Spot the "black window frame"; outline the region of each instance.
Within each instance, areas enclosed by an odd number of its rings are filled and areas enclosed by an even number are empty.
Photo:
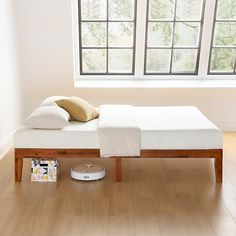
[[[201,52],[202,34],[204,21],[205,9],[206,0],[203,0],[202,5],[201,13],[201,17],[199,21],[193,20],[180,20],[176,19],[177,0],[175,0],[174,13],[174,15],[173,20],[149,20],[149,6],[150,0],[147,0],[146,21],[145,43],[144,67],[144,75],[194,75],[198,75],[199,69],[200,54]],[[151,22],[169,22],[173,23],[173,32],[171,38],[172,42],[170,47],[148,47],[148,23]],[[200,23],[199,38],[198,45],[195,47],[191,47],[187,46],[187,47],[174,46],[174,41],[175,27],[176,21],[177,23],[179,22]],[[174,49],[197,49],[197,56],[196,60],[195,71],[193,72],[185,72],[187,73],[181,72],[172,72],[173,53]],[[146,68],[147,66],[147,50],[150,49],[167,49],[171,50],[170,66],[169,71],[168,73],[164,72],[147,72]]]
[[[234,20],[222,20],[224,19],[219,20],[217,19],[217,15],[218,5],[219,1],[217,0],[216,0],[215,4],[214,15],[212,31],[211,41],[211,45],[210,49],[209,58],[208,69],[207,74],[210,75],[236,75],[236,46],[232,47],[233,46],[214,46],[214,41],[215,33],[216,23],[219,22],[231,22],[236,23],[236,19]],[[233,72],[213,72],[211,70],[211,63],[213,51],[214,48],[225,49],[234,49],[235,51],[235,60]]]
[[[81,15],[81,0],[78,0],[78,8],[79,38],[79,53],[80,71],[80,75],[96,76],[97,75],[134,75],[135,73],[135,64],[136,44],[136,35],[137,15],[137,0],[134,0],[134,18],[131,20],[109,20],[109,0],[106,0],[106,20],[82,20]],[[108,26],[110,22],[118,22],[116,23],[123,22],[132,22],[133,24],[133,47],[109,47],[109,39],[108,41],[109,33],[109,28]],[[106,24],[106,46],[104,47],[83,47],[82,44],[82,23],[84,22],[105,22]],[[132,57],[132,70],[130,73],[122,72],[120,73],[108,72],[108,50],[110,49],[131,49],[133,50]],[[91,73],[93,72],[83,72],[82,49],[105,49],[106,51],[106,71],[105,73],[101,72],[101,73],[97,72]]]

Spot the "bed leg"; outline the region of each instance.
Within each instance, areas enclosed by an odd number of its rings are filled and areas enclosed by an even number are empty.
[[[118,158],[115,158],[115,173],[116,171],[115,176],[116,174],[115,178],[116,183],[117,182],[121,182],[122,180],[122,161],[120,157],[116,157]]]
[[[23,163],[23,158],[16,158],[15,156],[15,182],[20,182],[21,180],[22,175]]]
[[[223,152],[221,152],[218,156],[217,154],[217,158],[216,156],[214,161],[215,167],[215,173],[216,183],[222,183],[222,178],[223,178],[222,176],[223,172],[222,174],[223,170]]]

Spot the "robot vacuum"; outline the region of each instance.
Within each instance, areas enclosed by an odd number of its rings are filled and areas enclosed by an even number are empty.
[[[98,180],[104,178],[105,174],[105,169],[102,165],[98,164],[86,163],[88,164],[81,164],[76,166],[71,169],[71,178],[78,180],[85,181],[89,181]]]

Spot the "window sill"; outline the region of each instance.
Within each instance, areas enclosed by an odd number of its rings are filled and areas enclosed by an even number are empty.
[[[75,87],[78,88],[236,88],[236,76],[229,79],[217,78],[201,79],[197,78],[193,79],[154,79],[135,79],[131,80],[123,79],[81,79],[75,81]]]

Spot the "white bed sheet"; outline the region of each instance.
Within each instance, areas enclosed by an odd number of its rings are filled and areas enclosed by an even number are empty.
[[[141,149],[215,149],[222,148],[223,144],[223,133],[210,121],[195,107],[135,107],[135,111],[136,117],[141,129]],[[97,132],[97,126],[98,118],[87,123],[71,122],[70,125],[61,130],[43,130],[31,129],[24,126],[18,129],[14,136],[14,140],[15,148],[68,148],[95,149],[99,148],[99,142]]]

